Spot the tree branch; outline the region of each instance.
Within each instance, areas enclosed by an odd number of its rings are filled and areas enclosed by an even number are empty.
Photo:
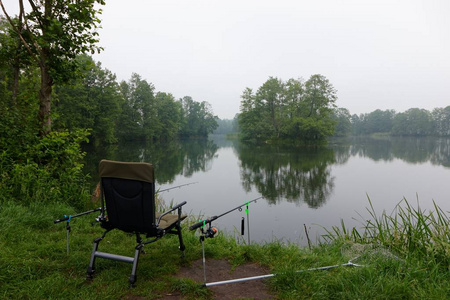
[[[39,15],[39,11],[34,2],[32,1],[34,0],[28,0],[29,3],[32,9],[36,15]],[[38,21],[41,28],[43,28],[43,22],[42,24],[41,19],[37,18],[37,22]],[[20,0],[21,3],[24,0]]]
[[[28,44],[22,35],[21,32],[14,23],[10,17],[7,13],[2,1],[3,0],[0,0],[0,5],[2,9],[2,10],[11,26],[16,33],[17,33],[19,38],[22,42],[30,55],[39,65],[41,63],[40,62],[39,58],[35,55],[31,49],[30,45]],[[23,16],[23,5],[22,0],[19,0],[20,6],[20,11],[19,15]],[[38,45],[35,43],[33,44],[38,47],[36,48],[39,49]],[[25,20],[25,24],[27,27],[27,23]]]

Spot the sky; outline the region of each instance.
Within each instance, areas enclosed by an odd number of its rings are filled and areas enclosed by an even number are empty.
[[[369,113],[377,109],[395,109],[398,113],[414,107],[430,109],[450,106],[450,0],[228,0],[224,1],[208,0],[107,0],[101,16],[100,44],[105,50],[93,58],[115,74],[119,81],[130,79],[133,72],[155,85],[155,91],[172,93],[177,99],[189,95],[196,101],[206,101],[211,104],[214,114],[223,119],[232,119],[239,110],[242,93],[247,86],[255,91],[271,76],[285,81],[291,78],[307,80],[311,75],[320,74],[326,77],[337,90],[337,106],[349,109],[351,114]],[[3,0],[6,8],[17,6],[17,0]]]

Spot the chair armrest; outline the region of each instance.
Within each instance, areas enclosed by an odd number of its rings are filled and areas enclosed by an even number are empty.
[[[185,201],[177,205],[168,211],[167,211],[160,215],[157,221],[156,226],[159,226],[160,221],[162,218],[163,217],[168,214],[178,209],[179,211],[179,217],[180,219],[181,211],[181,207],[185,205],[187,202]]]

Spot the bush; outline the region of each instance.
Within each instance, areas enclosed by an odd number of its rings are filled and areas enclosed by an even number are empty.
[[[81,150],[80,143],[87,140],[88,131],[81,130],[74,132],[63,131],[59,132],[53,132],[46,136],[32,140],[25,148],[14,152],[3,151],[0,155],[1,172],[0,177],[0,202],[9,200],[26,205],[36,202],[47,203],[66,203],[79,208],[83,207],[89,196],[88,178],[82,171],[83,166],[82,161],[84,154]]]

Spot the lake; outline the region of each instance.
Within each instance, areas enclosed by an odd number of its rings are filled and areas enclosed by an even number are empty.
[[[219,230],[235,236],[238,241],[247,242],[248,236],[247,218],[249,218],[251,242],[261,242],[277,240],[307,245],[305,226],[313,243],[317,243],[327,227],[340,226],[341,220],[348,226],[362,227],[362,220],[370,216],[367,210],[370,199],[377,213],[384,211],[391,213],[397,204],[405,197],[412,206],[428,210],[433,210],[433,201],[445,211],[450,211],[450,139],[427,138],[359,137],[331,141],[327,146],[321,147],[304,146],[246,145],[239,142],[226,140],[223,136],[215,136],[205,140],[191,140],[159,144],[127,143],[95,150],[87,149],[86,166],[94,181],[98,181],[97,164],[102,158],[126,161],[146,161],[154,164],[157,187],[162,190],[190,183],[195,183],[159,193],[167,204],[187,201],[183,211],[200,218],[207,218],[224,213],[255,198],[265,197],[249,205],[249,214],[236,210],[214,221],[213,225]],[[245,235],[241,236],[241,223],[243,217],[245,221]]]

